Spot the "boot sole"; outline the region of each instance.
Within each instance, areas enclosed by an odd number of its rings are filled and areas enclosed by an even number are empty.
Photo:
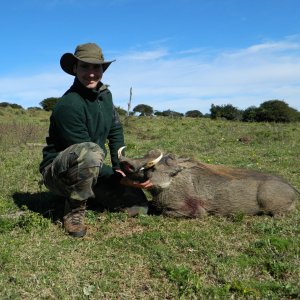
[[[69,232],[67,233],[73,237],[82,237],[86,235],[87,230],[81,230],[83,231],[75,232]]]

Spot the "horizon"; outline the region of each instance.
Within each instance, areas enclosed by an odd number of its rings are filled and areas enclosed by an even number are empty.
[[[12,103],[4,101],[0,103],[0,108],[4,107],[17,105],[21,107],[12,107],[14,108],[18,108],[27,110],[34,109],[43,109],[43,107],[40,103],[39,106],[27,107],[25,108],[16,103]],[[149,105],[153,110],[153,115],[157,114],[155,113],[160,113],[170,111],[176,113],[180,113],[184,115],[189,112],[196,111],[198,111],[204,115],[202,116],[206,116],[211,114],[211,113],[210,109],[207,113],[203,113],[197,109],[192,109],[188,111],[184,112],[180,112],[170,109],[165,110],[161,111],[157,110]],[[261,104],[271,101],[281,101],[288,105],[289,108],[295,109],[295,108],[289,106],[285,101],[277,99],[272,99],[262,102]],[[244,108],[246,109],[241,109],[238,107],[233,107],[235,108],[242,112],[249,108],[253,107],[258,109],[260,105],[258,106],[251,106]],[[124,107],[118,106],[115,106],[118,108],[123,110],[127,112],[129,110]],[[215,105],[221,107],[229,105],[231,105],[230,103],[226,103],[228,104]],[[131,107],[130,113],[136,113],[132,110],[136,107]],[[142,103],[138,103],[138,104],[134,106],[143,105],[145,105]],[[51,98],[57,98],[55,97],[48,97]],[[43,99],[43,101],[48,99],[46,98],[47,99]],[[3,105],[3,104],[8,104],[4,106]],[[295,110],[299,112],[300,112],[297,109]],[[213,104],[212,103],[211,108]]]

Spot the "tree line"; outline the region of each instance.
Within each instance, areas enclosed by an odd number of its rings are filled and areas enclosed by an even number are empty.
[[[230,104],[222,105],[216,105],[212,104],[210,110],[210,114],[203,114],[198,110],[192,110],[188,111],[184,114],[172,110],[158,111],[154,111],[152,107],[144,104],[140,104],[133,108],[133,114],[139,113],[139,116],[150,116],[154,115],[158,116],[175,117],[183,117],[198,118],[205,117],[213,119],[221,119],[238,121],[249,122],[293,122],[300,121],[300,112],[295,109],[290,107],[287,103],[281,100],[270,100],[262,103],[259,107],[251,106],[244,110],[239,109]],[[120,109],[119,114],[126,114],[125,110]]]
[[[128,115],[149,116],[176,117],[203,118],[220,119],[249,122],[284,122],[284,123],[300,121],[300,112],[288,105],[285,101],[279,100],[269,100],[262,103],[259,107],[251,106],[242,111],[230,104],[222,105],[217,105],[211,104],[210,113],[206,114],[201,113],[199,110],[191,110],[186,112],[185,114],[177,112],[173,110],[166,110],[162,111],[154,110],[151,106],[144,104],[140,104],[134,107],[132,111],[130,111]],[[59,100],[61,98],[49,97],[40,102],[40,107],[31,107],[27,109],[42,109],[48,111],[52,111],[54,106]],[[5,107],[9,106],[13,108],[19,108],[23,109],[21,105],[5,102],[0,103],[0,107]],[[115,107],[120,115],[127,116],[128,112],[124,109],[120,107]]]

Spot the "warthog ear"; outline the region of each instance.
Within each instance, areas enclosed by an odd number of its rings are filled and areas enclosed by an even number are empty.
[[[166,156],[165,162],[168,167],[170,176],[173,177],[177,175],[183,169],[182,167],[178,165],[177,161],[174,155],[170,154]]]
[[[178,164],[176,157],[172,154],[167,154],[166,156],[165,154],[164,161],[165,159],[165,164],[169,166],[174,166]]]
[[[177,174],[183,170],[184,169],[179,166],[175,167],[177,168],[173,168],[171,173],[170,174],[171,177],[173,177],[177,175]]]

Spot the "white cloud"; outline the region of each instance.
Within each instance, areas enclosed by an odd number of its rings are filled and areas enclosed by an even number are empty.
[[[57,97],[61,96],[64,91],[72,81],[71,75],[70,78],[61,73],[54,73],[50,74],[44,73],[34,75],[26,77],[22,77],[14,76],[4,78],[0,78],[0,101],[2,102],[7,101],[5,102],[16,103],[22,105],[23,107],[38,106],[40,102],[46,98],[51,97]]]
[[[156,60],[165,57],[168,53],[166,49],[155,49],[157,50],[147,51],[139,51],[141,52],[133,51],[128,53],[118,58],[124,61],[128,60],[131,61],[143,61]]]
[[[150,105],[155,109],[160,110],[170,109],[184,112],[191,109],[198,109],[204,112],[208,112],[211,104],[232,104],[240,108],[246,108],[252,105],[258,106],[262,102],[273,99],[282,99],[300,111],[299,93],[300,89],[299,79],[300,75],[300,53],[295,53],[295,49],[300,49],[300,41],[294,39],[256,45],[229,53],[225,52],[214,55],[203,55],[203,51],[186,51],[185,56],[168,53],[156,60],[144,62],[133,59],[125,61],[121,59],[112,67],[108,74],[108,80],[111,84],[117,104],[126,107],[127,100],[129,93],[129,88],[133,86],[133,105],[144,103]]]
[[[174,54],[170,49],[162,48],[158,46],[152,50],[133,51],[120,55],[116,55],[117,61],[113,63],[104,76],[103,82],[110,83],[116,105],[126,108],[129,96],[129,89],[133,86],[133,97],[132,108],[138,104],[147,104],[160,111],[168,109],[183,112],[193,109],[197,109],[204,113],[208,113],[212,103],[217,105],[230,104],[242,109],[253,105],[258,106],[265,101],[273,99],[285,100],[290,106],[300,110],[300,52],[300,36],[294,36],[278,42],[267,42],[234,51],[213,52],[202,49],[188,49]],[[38,105],[40,101],[48,97],[59,96],[68,88],[72,81],[72,77],[64,74],[61,70],[48,74],[43,74],[22,78],[0,78],[0,101],[7,101],[20,104],[25,107]]]

